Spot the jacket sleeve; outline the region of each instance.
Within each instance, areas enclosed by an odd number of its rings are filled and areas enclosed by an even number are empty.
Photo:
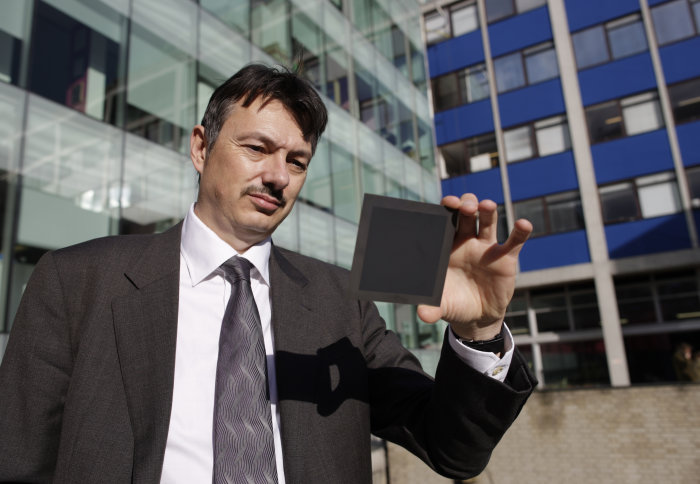
[[[485,468],[493,449],[517,416],[536,384],[525,361],[516,349],[508,374],[504,383],[485,376],[465,364],[456,354],[445,337],[440,359],[434,380],[423,373],[419,363],[400,343],[396,335],[387,331],[373,304],[366,304],[364,311],[365,357],[368,362],[370,378],[370,395],[372,430],[374,434],[407,448],[440,474],[453,478],[468,478],[477,475]]]
[[[0,481],[25,482],[47,482],[51,480],[56,463],[61,429],[64,402],[69,383],[72,365],[70,333],[65,312],[64,295],[51,253],[47,254],[40,261],[34,270],[24,294],[14,322],[0,370]]]

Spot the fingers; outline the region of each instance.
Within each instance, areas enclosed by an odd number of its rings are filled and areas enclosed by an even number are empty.
[[[436,322],[442,318],[442,311],[440,307],[436,306],[418,305],[417,310],[417,314],[421,320],[427,323],[431,324]]]
[[[460,214],[457,236],[461,238],[468,238],[478,236],[478,238],[488,242],[496,242],[497,228],[497,204],[490,200],[482,200],[480,203],[478,199],[473,193],[467,193],[458,198],[455,196],[447,196],[443,198],[442,205],[454,210],[458,210]]]
[[[518,219],[515,223],[512,231],[505,243],[503,245],[503,250],[507,253],[509,253],[513,256],[517,256],[528,238],[532,232],[533,228],[532,223],[525,219]]]

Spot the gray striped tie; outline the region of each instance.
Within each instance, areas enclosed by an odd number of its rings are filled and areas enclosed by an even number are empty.
[[[214,452],[213,483],[277,483],[271,411],[267,388],[265,347],[259,315],[250,286],[250,275],[251,263],[244,258],[235,256],[221,266],[232,286],[230,298],[225,311],[221,329],[216,377],[213,436]]]

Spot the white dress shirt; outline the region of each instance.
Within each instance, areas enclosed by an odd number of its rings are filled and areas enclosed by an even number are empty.
[[[168,484],[202,482],[211,482],[213,465],[213,444],[212,435],[216,368],[218,357],[218,346],[221,324],[231,289],[219,266],[238,252],[220,238],[197,217],[192,204],[184,220],[181,244],[178,322],[172,407],[161,481]],[[269,266],[271,243],[269,238],[247,250],[243,256],[253,264],[254,268],[251,272],[251,286],[260,316],[267,356],[276,462],[279,484],[285,483],[280,432],[280,422],[277,400],[270,299]],[[503,358],[466,347],[449,330],[449,342],[463,361],[484,374],[503,381],[511,360],[514,346],[510,332],[506,330],[506,352]]]

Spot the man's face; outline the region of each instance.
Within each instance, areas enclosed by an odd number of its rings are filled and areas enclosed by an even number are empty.
[[[202,221],[223,239],[240,252],[269,236],[289,213],[304,183],[312,151],[310,143],[304,140],[301,130],[292,116],[279,101],[273,100],[265,104],[259,97],[246,108],[236,103],[221,129],[212,150],[207,153],[203,127],[194,127],[191,138],[191,155],[193,164],[201,176],[198,199],[194,210]]]

